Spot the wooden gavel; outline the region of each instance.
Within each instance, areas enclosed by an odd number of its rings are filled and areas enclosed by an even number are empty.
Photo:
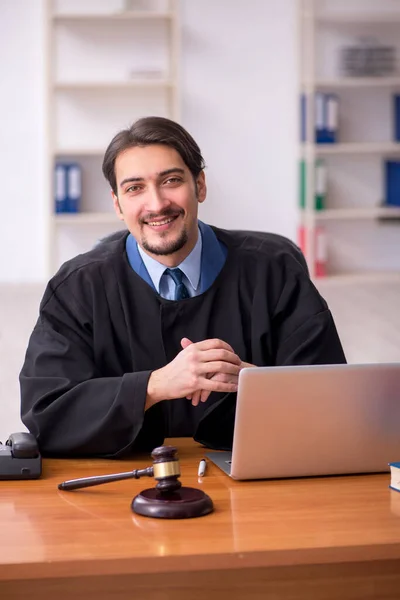
[[[155,487],[144,490],[133,499],[131,506],[132,510],[138,514],[159,518],[188,518],[206,515],[214,510],[211,498],[201,490],[194,488],[183,487],[179,480],[180,472],[180,467],[177,455],[177,448],[172,446],[162,446],[154,449],[151,455],[153,459],[153,466],[121,473],[68,480],[58,485],[58,489],[65,491],[70,491],[79,489],[132,478],[137,479],[144,476],[153,477],[159,482]]]

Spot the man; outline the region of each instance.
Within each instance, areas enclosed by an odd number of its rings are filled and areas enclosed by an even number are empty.
[[[105,153],[102,171],[110,184],[115,211],[130,231],[116,234],[87,253],[68,261],[50,281],[41,303],[39,319],[32,333],[20,377],[22,421],[37,438],[44,455],[89,455],[120,456],[136,451],[151,450],[170,436],[191,436],[211,447],[230,448],[232,443],[238,373],[246,366],[341,363],[346,361],[330,311],[308,277],[303,257],[295,245],[280,236],[265,233],[229,232],[198,222],[198,204],[206,199],[204,164],[198,145],[180,125],[164,118],[152,117],[140,120],[114,137]]]

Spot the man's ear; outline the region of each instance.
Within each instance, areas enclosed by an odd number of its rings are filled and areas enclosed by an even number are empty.
[[[201,171],[197,178],[196,182],[197,190],[197,199],[199,203],[203,203],[206,198],[207,192],[206,180],[204,171]]]
[[[112,190],[111,193],[111,197],[112,195],[114,209],[117,215],[120,220],[124,221],[124,216],[119,202],[118,197]]]

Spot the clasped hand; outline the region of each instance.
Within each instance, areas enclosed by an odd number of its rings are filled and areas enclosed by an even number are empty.
[[[205,402],[212,391],[224,393],[236,392],[239,372],[244,366],[252,366],[243,362],[234,352],[230,345],[220,339],[210,339],[195,343],[191,342],[187,337],[181,340],[182,351],[166,366],[152,373],[149,379],[146,408],[159,401],[185,397],[192,401],[192,405],[197,405],[200,401]]]

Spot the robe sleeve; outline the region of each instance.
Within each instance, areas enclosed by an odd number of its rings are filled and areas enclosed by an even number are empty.
[[[20,376],[22,421],[37,438],[40,449],[44,455],[97,456],[119,457],[134,450],[147,451],[161,444],[164,438],[163,421],[159,405],[155,405],[145,412],[144,408],[150,371],[127,373],[120,377],[102,377],[96,367],[93,353],[92,332],[88,321],[72,295],[57,294],[48,288],[42,302],[39,319],[30,338],[23,367]]]
[[[292,260],[288,258],[283,282],[279,289],[279,295],[274,307],[271,320],[271,343],[275,366],[296,365],[336,364],[347,363],[332,315],[326,303],[310,279],[303,270],[297,268]]]

